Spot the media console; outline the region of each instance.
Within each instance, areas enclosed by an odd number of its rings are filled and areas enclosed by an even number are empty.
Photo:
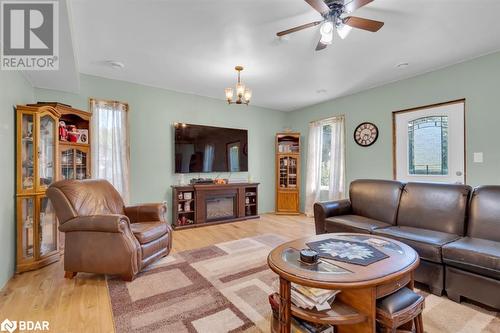
[[[213,224],[240,221],[250,219],[259,218],[258,211],[258,187],[259,183],[235,183],[231,184],[197,184],[182,186],[172,186],[173,193],[172,198],[173,205],[172,206],[173,217],[172,228],[177,229],[188,228],[205,226]]]

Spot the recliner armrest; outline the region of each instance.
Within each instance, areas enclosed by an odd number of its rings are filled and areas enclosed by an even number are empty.
[[[165,204],[161,203],[152,203],[150,204],[145,204],[130,206],[124,208],[125,214],[130,220],[131,223],[146,222],[152,222],[157,221],[166,222],[165,215],[167,209]]]
[[[67,221],[59,226],[59,230],[62,232],[68,232],[89,231],[100,232],[119,233],[123,232],[129,228],[129,221],[128,217],[123,215],[117,214],[111,214],[107,215],[80,216]]]
[[[342,200],[333,201],[325,202],[318,202],[314,204],[314,216],[315,220],[316,234],[322,234],[326,232],[325,225],[325,219],[334,216],[350,214],[352,210],[350,201],[347,198]]]

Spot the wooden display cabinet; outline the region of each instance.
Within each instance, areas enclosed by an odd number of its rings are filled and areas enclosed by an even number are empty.
[[[41,107],[17,106],[17,174],[16,178],[17,198],[17,271],[20,272],[38,268],[55,261],[59,260],[57,223],[53,209],[49,201],[45,196],[45,192],[48,186],[58,178],[58,120],[60,116],[57,110],[49,106]]]
[[[300,133],[293,133],[277,133],[276,138],[276,214],[300,214],[300,155],[301,151],[300,142]]]
[[[69,119],[77,122],[79,128],[89,129],[90,114],[58,103],[40,103],[16,107],[16,209],[17,241],[17,273],[39,268],[59,260],[61,251],[57,219],[53,208],[45,193],[49,185],[55,181],[62,179],[71,178],[77,179],[79,174],[83,174],[81,179],[90,177],[90,148],[89,143],[62,143],[59,139],[59,121],[63,119]],[[72,177],[68,177],[68,165],[63,163],[65,155],[73,155],[71,170]]]

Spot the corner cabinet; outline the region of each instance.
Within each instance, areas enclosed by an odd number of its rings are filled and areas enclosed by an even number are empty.
[[[68,115],[71,108],[55,103],[40,103],[16,107],[16,215],[17,237],[17,261],[16,272],[22,272],[39,268],[59,260],[61,247],[59,241],[58,222],[50,200],[46,196],[46,191],[49,185],[58,180],[67,178],[82,179],[90,177],[89,155],[90,151],[89,145],[69,145],[60,141],[59,130],[59,122],[65,117],[75,117]],[[66,165],[64,155],[72,155],[67,161],[72,161],[71,169]]]
[[[278,133],[276,136],[276,214],[300,214],[300,155],[301,151],[300,142],[300,133]]]

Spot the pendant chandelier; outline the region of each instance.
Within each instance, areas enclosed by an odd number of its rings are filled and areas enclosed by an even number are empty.
[[[249,105],[252,94],[252,91],[246,87],[242,82],[241,84],[240,75],[242,70],[244,69],[243,66],[236,66],[235,69],[238,73],[238,78],[235,91],[236,91],[236,99],[234,102],[233,99],[234,93],[233,88],[225,88],[225,94],[228,104],[242,104]]]

